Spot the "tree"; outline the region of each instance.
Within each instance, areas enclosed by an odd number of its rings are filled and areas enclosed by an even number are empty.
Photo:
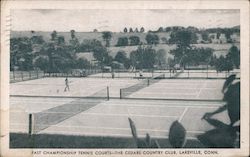
[[[148,69],[152,69],[154,67],[155,63],[155,59],[156,53],[154,49],[153,50],[151,46],[149,46],[145,47],[141,45],[139,46],[138,47],[136,51],[132,51],[130,54],[130,60],[132,65],[137,68],[141,69],[143,68]]]
[[[140,43],[140,38],[137,36],[130,36],[129,38],[131,47],[132,46],[141,44]]]
[[[39,57],[35,60],[34,65],[40,69],[41,70],[46,71],[44,72],[50,71],[48,69],[49,67],[48,66],[49,62],[47,57],[40,57],[42,56]]]
[[[75,34],[75,30],[71,30],[70,32],[71,36],[71,39],[74,39],[76,37]]]
[[[80,44],[77,37],[75,35],[75,30],[71,30],[70,32],[71,34],[71,38],[69,42],[70,43],[69,48],[70,46],[70,51],[73,53],[75,53],[79,51]]]
[[[230,60],[231,60],[231,61],[236,68],[239,68],[240,64],[240,53],[239,49],[235,46],[233,45],[229,50],[229,51],[226,57]]]
[[[171,32],[172,28],[170,27],[166,27],[165,30],[167,32]]]
[[[80,59],[76,60],[76,65],[74,66],[78,69],[86,69],[90,67],[91,65],[89,61],[83,58],[78,58]]]
[[[126,33],[128,32],[127,28],[125,27],[123,32]]]
[[[98,61],[102,63],[104,60],[104,58],[108,52],[106,48],[106,47],[103,46],[100,41],[93,39],[95,40],[92,40],[90,44],[91,44],[90,51],[93,51],[93,55]]]
[[[155,59],[158,66],[161,67],[166,64],[166,54],[167,54],[165,50],[164,49],[159,49],[156,53],[156,55]]]
[[[104,56],[104,60],[103,61],[104,65],[106,65],[111,66],[112,64],[113,59],[112,56],[108,55],[108,53],[105,53]]]
[[[177,44],[177,48],[173,50],[170,51],[170,54],[174,55],[174,60],[176,64],[180,64],[181,66],[185,68],[186,64],[191,61],[189,61],[191,57],[190,58],[191,53],[193,55],[196,53],[192,52],[192,46],[191,48],[190,44],[193,43],[193,35],[196,34],[186,30],[179,30],[181,31],[172,32],[170,36],[170,41],[171,43],[175,43]]]
[[[58,37],[57,41],[59,45],[65,44],[65,40],[64,36],[58,36]]]
[[[98,32],[98,30],[96,29],[94,29],[93,32]]]
[[[74,67],[74,54],[72,54],[68,45],[66,45],[65,41],[64,36],[57,36],[56,31],[53,31],[51,35],[51,41],[47,43],[44,44],[42,49],[40,53],[40,55],[46,56],[48,58],[48,62],[47,67],[48,65],[47,72],[67,72]]]
[[[158,35],[150,33],[149,32],[146,36],[146,40],[148,44],[152,44],[156,45],[159,44],[159,39]]]
[[[141,27],[140,31],[142,34],[145,30],[144,27]]]
[[[112,37],[112,33],[108,31],[106,31],[102,33],[102,37],[106,43],[106,45],[104,46],[109,47],[110,45],[110,41]]]
[[[222,56],[220,56],[216,61],[215,66],[216,70],[220,72],[223,71],[228,71],[228,72],[233,69],[233,64],[231,60],[226,57]]]
[[[35,35],[31,37],[30,40],[32,45],[36,44],[40,44],[41,45],[45,42],[42,36],[37,36]]]
[[[226,30],[225,32],[225,36],[227,40],[228,43],[232,43],[231,35],[231,31],[230,30]]]
[[[221,34],[222,33],[218,32],[216,34],[216,38],[219,39]]]
[[[208,33],[205,31],[204,30],[201,34],[202,38],[202,40],[207,41],[208,41]]]
[[[123,51],[118,51],[114,59],[116,61],[123,64],[125,68],[129,68],[130,66],[130,61],[127,57],[125,52]]]
[[[132,27],[131,29],[130,27],[129,32],[132,33],[133,31]]]
[[[162,37],[161,40],[165,45],[166,43],[167,45],[168,41],[166,37]]]
[[[195,27],[191,26],[189,26],[185,29],[188,31],[194,32],[195,33],[199,32],[199,29]]]
[[[128,46],[128,38],[126,37],[119,37],[117,42],[116,46]]]
[[[160,28],[156,31],[159,32],[164,32],[164,31],[163,27],[158,27]]]
[[[135,31],[134,32],[138,33],[139,32],[137,27],[136,29],[135,27]]]
[[[51,40],[54,41],[56,40],[57,36],[57,32],[54,30],[51,34]]]
[[[121,63],[125,63],[123,62],[127,59],[126,54],[124,51],[118,51],[114,59],[116,61]]]
[[[33,68],[33,59],[34,55],[32,53],[32,43],[30,39],[26,37],[21,37],[23,38],[12,38],[10,41],[10,67],[12,71],[16,65],[17,67],[18,65],[19,70],[32,70]]]
[[[169,42],[173,44],[177,44],[187,46],[191,44],[197,43],[197,38],[198,40],[196,33],[194,33],[190,31],[185,30],[181,30],[179,31],[171,32]]]

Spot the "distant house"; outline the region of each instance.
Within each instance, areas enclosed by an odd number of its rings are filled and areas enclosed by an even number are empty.
[[[227,43],[227,39],[225,35],[226,34],[221,34],[219,38],[221,45],[223,43]]]
[[[76,53],[76,58],[79,59],[85,59],[91,63],[91,62],[95,61],[95,59],[93,55],[93,52],[78,52],[80,53]]]
[[[235,33],[231,35],[232,42],[240,43],[240,34],[239,33]]]
[[[211,43],[215,43],[213,44],[218,43],[219,43],[219,40],[217,38],[217,33],[209,33],[209,38],[211,41]]]

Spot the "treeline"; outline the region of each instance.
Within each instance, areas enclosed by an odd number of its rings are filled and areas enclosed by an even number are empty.
[[[232,43],[234,42],[231,36],[236,33],[236,34],[240,34],[240,30],[238,27],[228,28],[217,28],[201,29],[197,29],[199,28],[189,26],[189,27],[174,26],[172,27],[165,27],[167,28],[160,27],[158,30],[154,31],[149,30],[146,36],[145,41],[146,39],[147,44],[159,44],[160,42],[164,44],[176,44],[176,34],[178,34],[178,32],[183,31],[191,32],[192,36],[192,44],[197,44],[198,42],[198,38],[197,34],[201,34],[201,39],[200,43],[212,43],[214,39],[215,40],[218,40],[218,43],[222,43],[221,37],[222,33],[225,37],[225,41],[224,42],[228,43]],[[140,37],[133,35],[134,36],[126,37],[127,36],[119,37],[116,46],[132,46],[141,44]],[[139,32],[137,28],[134,31],[131,27],[128,32],[128,28],[124,28],[124,33],[131,33],[134,32],[138,33],[142,33],[146,30],[142,27]],[[159,33],[164,33],[162,32],[170,33],[170,38],[166,37],[158,38],[160,37],[156,34]]]
[[[180,31],[177,31],[175,35],[175,41],[177,44],[177,48],[169,52],[174,56],[174,60],[172,62],[172,66],[178,64],[185,69],[186,66],[191,65],[209,65],[214,68],[218,71],[229,71],[233,69],[234,68],[239,68],[240,64],[240,52],[236,46],[232,45],[232,46],[229,50],[227,55],[225,57],[221,56],[218,58],[213,54],[214,50],[209,48],[198,48],[194,46],[190,45],[193,43],[193,34],[191,31],[184,30]]]
[[[130,36],[130,44],[138,46],[136,50],[131,52],[129,56],[123,51],[119,51],[113,59],[108,49],[112,36],[112,32],[103,32],[102,37],[105,44],[103,45],[101,41],[95,39],[91,40],[85,40],[80,43],[73,30],[70,31],[71,37],[70,42],[65,42],[64,36],[59,35],[55,30],[51,34],[51,39],[48,41],[44,41],[42,36],[37,36],[34,31],[32,37],[11,38],[10,43],[10,70],[32,70],[38,68],[47,72],[67,72],[73,69],[86,69],[95,66],[102,69],[105,66],[110,66],[113,68],[131,68],[131,67],[139,69],[172,68],[178,65],[184,68],[188,65],[195,65],[208,64],[215,67],[219,71],[230,70],[235,67],[238,68],[240,63],[239,51],[237,47],[233,46],[229,51],[228,56],[217,58],[213,55],[213,49],[205,48],[197,48],[192,45],[197,40],[194,32],[186,30],[181,30],[171,33],[171,37],[169,41],[176,44],[177,48],[170,51],[171,56],[167,56],[166,50],[162,49],[156,51],[153,47],[159,43],[159,39],[155,33],[148,33],[146,37],[147,44],[140,43],[137,37]],[[76,56],[80,52],[92,52],[95,59],[93,62]]]

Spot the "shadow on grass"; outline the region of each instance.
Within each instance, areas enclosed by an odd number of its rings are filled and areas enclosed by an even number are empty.
[[[10,148],[136,148],[136,146],[134,142],[132,136],[131,138],[119,137],[104,137],[88,136],[84,136],[62,135],[40,134],[29,136],[28,134],[18,133],[10,133]],[[199,141],[195,140],[188,140],[185,146],[185,148],[204,148],[204,147]],[[168,139],[157,139],[162,148],[171,148],[171,145],[169,143]]]

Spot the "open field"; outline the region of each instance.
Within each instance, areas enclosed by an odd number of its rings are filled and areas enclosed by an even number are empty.
[[[210,48],[214,49],[214,55],[216,55],[218,57],[222,55],[223,56],[225,56],[228,52],[228,51],[232,45],[233,44],[193,44],[191,45],[196,47],[203,48]],[[130,54],[133,51],[137,50],[138,46],[122,46],[120,47],[109,47],[110,54],[112,57],[116,57],[115,56],[118,51],[122,51],[126,52],[128,58]],[[165,50],[167,54],[166,58],[167,58],[172,55],[168,53],[177,47],[176,46],[175,44],[159,44],[155,46],[154,45],[151,47],[157,51],[161,49],[163,49]],[[239,49],[240,45],[241,44],[237,43],[233,45],[237,46]]]

